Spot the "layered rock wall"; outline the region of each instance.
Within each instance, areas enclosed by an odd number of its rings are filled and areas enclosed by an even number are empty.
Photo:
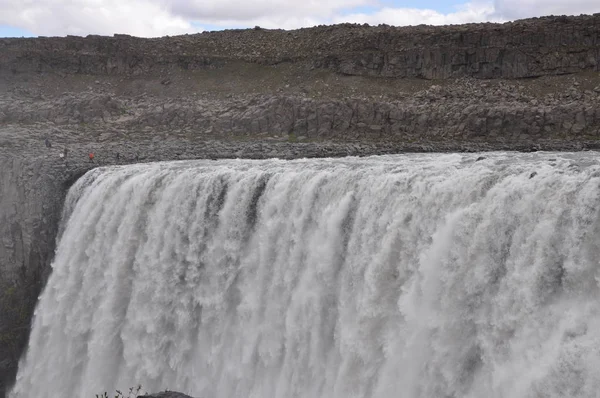
[[[262,64],[303,63],[312,67],[327,68],[339,73],[350,75],[411,78],[442,79],[469,76],[479,78],[520,78],[575,73],[584,70],[598,70],[600,58],[600,13],[593,16],[569,17],[549,17],[518,21],[504,24],[475,24],[439,27],[422,26],[412,27],[368,26],[347,24],[290,31],[274,30],[237,30],[155,39],[143,39],[122,35],[112,37],[90,36],[83,38],[79,37],[0,40],[0,73],[46,72],[137,75],[147,73],[161,73],[170,69],[191,69],[218,68],[232,59]]]
[[[17,126],[47,127],[50,132],[66,127],[71,130],[72,140],[89,141],[91,150],[101,142],[130,137],[135,143],[149,134],[156,137],[198,141],[205,139],[221,140],[266,139],[307,142],[329,140],[340,142],[387,142],[396,143],[465,142],[494,144],[519,142],[532,146],[547,139],[600,140],[600,92],[588,92],[577,97],[550,100],[543,102],[521,98],[512,100],[466,94],[456,98],[448,97],[448,92],[437,87],[409,100],[401,101],[367,101],[359,99],[315,99],[298,96],[260,96],[227,100],[177,99],[121,99],[93,93],[63,96],[49,100],[14,100],[0,105],[0,123]]]

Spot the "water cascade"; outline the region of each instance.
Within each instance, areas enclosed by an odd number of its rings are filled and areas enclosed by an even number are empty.
[[[72,187],[66,200],[61,233],[51,276],[38,304],[27,351],[10,398],[92,397],[97,393],[141,384],[146,391],[177,390],[199,398],[250,397],[366,397],[445,398],[596,397],[600,388],[600,160],[589,154],[486,154],[408,155],[340,159],[191,161],[101,168],[89,172]]]

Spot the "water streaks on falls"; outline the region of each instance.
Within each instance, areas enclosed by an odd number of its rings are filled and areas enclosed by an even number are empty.
[[[600,163],[591,154],[508,154],[496,153],[476,162],[477,155],[415,155],[365,158],[282,161],[193,161],[95,169],[80,179],[70,191],[65,207],[64,224],[51,276],[37,308],[28,351],[21,365],[11,397],[90,397],[101,391],[141,384],[148,390],[174,389],[200,397],[594,397],[600,389],[600,306],[598,280],[600,251]]]

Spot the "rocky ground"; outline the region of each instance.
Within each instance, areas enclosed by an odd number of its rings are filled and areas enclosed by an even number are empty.
[[[140,39],[127,36],[78,38],[0,39],[0,395],[15,376],[17,362],[25,346],[34,305],[50,269],[64,196],[70,184],[87,170],[101,165],[197,158],[285,158],[381,154],[414,151],[561,150],[600,150],[600,15],[593,16],[544,18],[504,24],[476,24],[436,28],[430,27],[396,28],[385,26],[344,25],[289,31],[256,29],[154,39]]]
[[[276,66],[251,67],[259,69],[263,77],[243,78],[229,71],[174,73],[165,78],[150,76],[131,80],[119,77],[35,75],[3,80],[4,95],[0,97],[0,145],[7,150],[23,150],[41,143],[47,138],[54,147],[40,150],[40,154],[52,153],[55,157],[65,148],[73,154],[95,152],[97,161],[128,162],[139,160],[175,159],[199,156],[223,157],[240,156],[265,157],[275,156],[284,157],[361,154],[384,152],[513,149],[575,149],[596,148],[600,133],[600,74],[594,71],[564,76],[549,76],[524,80],[480,80],[465,78],[442,81],[400,79],[388,82],[372,77],[341,76],[325,71],[300,71]],[[219,85],[214,82],[227,80],[228,75],[238,82]]]

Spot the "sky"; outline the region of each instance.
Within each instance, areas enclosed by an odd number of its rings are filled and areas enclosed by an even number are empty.
[[[344,22],[368,23],[374,25],[382,23],[399,26],[426,24],[437,25],[490,21],[502,22],[523,18],[547,15],[574,15],[600,13],[600,0],[466,0],[340,0],[0,0],[0,37],[86,35],[90,34],[111,35],[118,33],[146,37],[195,33],[207,30],[254,27],[291,29]]]

